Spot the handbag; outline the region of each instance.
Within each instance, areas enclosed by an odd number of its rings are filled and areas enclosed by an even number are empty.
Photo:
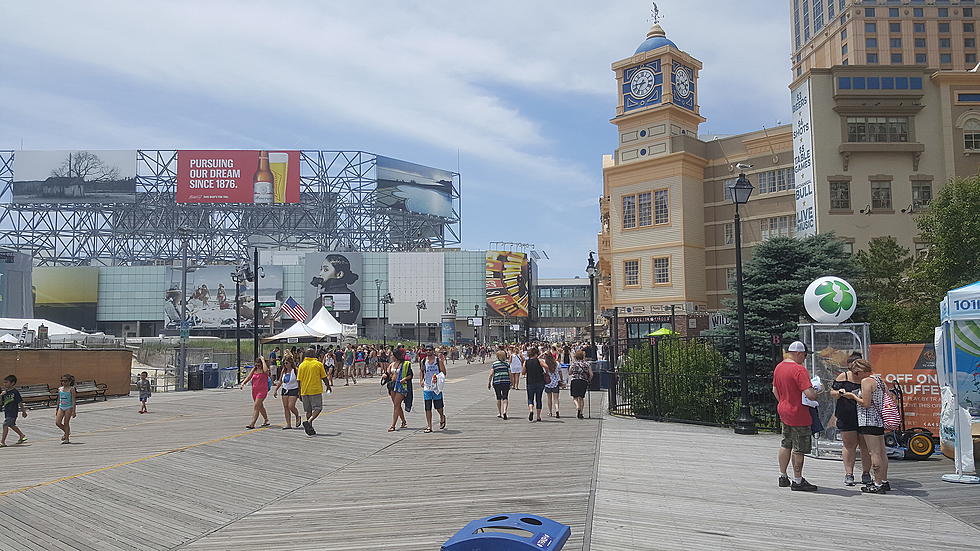
[[[543,370],[543,378],[545,385],[550,384],[551,380],[551,376],[549,374],[546,370]]]
[[[891,392],[886,387],[883,393],[882,414],[883,427],[887,430],[897,430],[901,428],[902,417]]]

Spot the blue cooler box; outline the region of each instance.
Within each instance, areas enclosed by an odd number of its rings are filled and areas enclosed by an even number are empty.
[[[556,551],[563,548],[571,533],[570,527],[541,516],[526,514],[499,514],[470,522],[443,545],[440,551]]]

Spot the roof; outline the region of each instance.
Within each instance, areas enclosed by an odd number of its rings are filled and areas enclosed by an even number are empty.
[[[47,327],[49,335],[77,334],[81,334],[82,331],[43,319],[31,318],[0,318],[0,332],[19,333],[26,323],[29,330],[37,331],[38,327],[42,324]]]
[[[659,24],[655,24],[650,30],[647,35],[647,39],[639,45],[634,54],[644,53],[642,52],[652,51],[665,46],[669,46],[677,48],[676,44],[666,38],[665,31],[661,28]]]
[[[537,281],[537,286],[588,286],[589,282],[589,278],[557,278],[543,279],[539,278]]]

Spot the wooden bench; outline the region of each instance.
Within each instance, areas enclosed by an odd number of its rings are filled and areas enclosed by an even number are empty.
[[[26,405],[34,405],[43,403],[45,407],[49,407],[53,399],[52,391],[47,384],[36,384],[32,385],[17,386],[17,389]]]
[[[93,380],[78,381],[75,386],[77,399],[81,400],[90,398],[97,401],[100,397],[104,402],[107,398],[106,396],[107,384],[100,384]]]

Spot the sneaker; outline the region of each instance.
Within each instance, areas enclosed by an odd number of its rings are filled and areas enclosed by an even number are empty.
[[[580,410],[577,414],[577,418],[580,419],[584,419],[584,416],[582,412]]]
[[[506,420],[508,419],[508,417],[506,413],[503,414],[503,419]]]
[[[873,484],[866,485],[861,488],[862,493],[883,494],[888,493],[884,486],[880,486]]]
[[[869,485],[873,483],[873,479],[869,472],[863,472],[861,480],[862,484],[867,485]]]
[[[855,481],[853,474],[847,474],[844,478],[844,485],[849,486],[853,486],[856,484]]]
[[[307,435],[311,436],[315,434],[314,430],[310,421],[303,421],[302,425]]]
[[[781,487],[789,487],[791,484],[789,477],[785,475],[781,475],[778,479],[778,486]]]
[[[533,421],[534,417],[533,412],[530,412],[528,416],[528,421],[531,422]]]
[[[888,481],[884,481],[881,485],[882,488],[886,491],[891,491],[890,483]]]
[[[795,483],[791,483],[791,491],[806,491],[808,492],[817,491],[818,487],[808,482],[805,478],[801,478],[801,482],[799,484]]]
[[[27,441],[27,437],[25,436],[23,437],[18,439],[17,444],[21,444]]]
[[[560,418],[560,414],[557,410],[555,413],[555,417],[558,418]]]

